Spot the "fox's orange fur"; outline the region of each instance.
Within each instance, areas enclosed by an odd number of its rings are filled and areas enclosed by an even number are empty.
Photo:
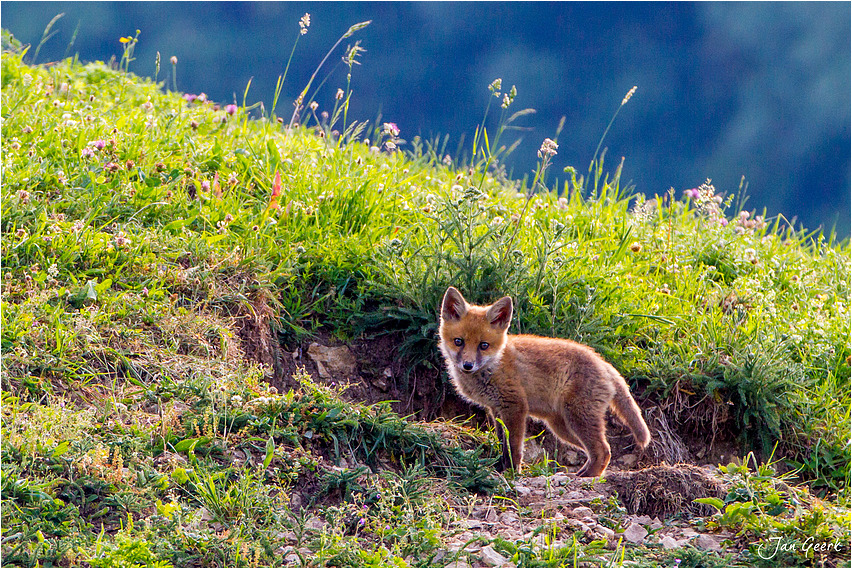
[[[608,465],[611,454],[605,433],[605,412],[610,407],[631,430],[638,446],[643,449],[650,441],[649,431],[623,377],[591,348],[569,340],[507,333],[512,318],[513,306],[511,297],[503,297],[490,306],[469,305],[457,289],[449,287],[442,302],[439,333],[441,350],[445,358],[451,379],[461,395],[470,401],[487,409],[492,418],[501,420],[508,432],[508,445],[502,425],[497,427],[503,450],[500,468],[511,466],[517,471],[521,464],[527,416],[532,416],[543,421],[555,435],[568,444],[584,449],[588,460],[576,474],[580,476],[600,476]]]

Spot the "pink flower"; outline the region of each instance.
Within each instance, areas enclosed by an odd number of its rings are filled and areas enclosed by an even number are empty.
[[[210,182],[206,180],[205,180],[201,182],[201,186],[202,190],[207,191],[211,190],[210,189]]]
[[[87,144],[90,146],[94,146],[99,151],[104,149],[107,143],[105,140],[100,139],[98,140],[91,141]]]
[[[183,95],[183,97],[186,101],[191,103],[191,102],[195,101],[198,97],[198,96],[194,94],[189,94],[187,93]]]
[[[225,106],[225,112],[230,115],[234,115],[237,111],[238,110],[237,106],[233,104],[230,104]]]
[[[94,155],[94,150],[90,147],[86,146],[81,152],[81,157],[84,158],[92,158]]]
[[[399,127],[394,123],[383,123],[384,134],[389,134],[394,137],[398,136],[400,132]]]

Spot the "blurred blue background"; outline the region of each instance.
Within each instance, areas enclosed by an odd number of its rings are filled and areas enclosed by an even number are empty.
[[[835,227],[844,238],[850,231],[850,2],[671,3],[415,2],[405,3],[143,2],[3,2],[0,8],[0,24],[34,49],[53,15],[66,14],[53,28],[59,32],[40,49],[39,64],[77,53],[84,62],[122,55],[118,38],[141,31],[131,72],[153,77],[156,51],[162,53],[161,81],[170,74],[169,56],[178,56],[178,90],[193,93],[204,92],[219,103],[241,102],[248,80],[253,78],[247,101],[271,104],[278,76],[283,72],[304,13],[311,13],[310,33],[300,38],[278,109],[280,115],[290,114],[291,104],[329,48],[354,23],[371,19],[373,24],[343,42],[329,62],[339,63],[347,44],[359,39],[366,50],[353,74],[353,104],[349,119],[394,121],[404,139],[450,134],[449,152],[454,153],[463,134],[467,151],[488,99],[487,85],[500,76],[505,91],[514,84],[519,92],[511,110],[532,107],[538,112],[522,120],[524,142],[506,162],[518,179],[535,167],[536,151],[544,137],[552,137],[561,116],[567,116],[553,173],[570,164],[585,174],[601,134],[626,93],[635,84],[639,90],[620,113],[606,139],[608,171],[625,156],[624,177],[647,195],[695,187],[710,177],[719,191],[736,192],[743,175],[749,184],[747,208],[793,218],[810,229]],[[346,68],[340,62],[318,98],[322,108],[330,109],[336,88],[346,86]]]

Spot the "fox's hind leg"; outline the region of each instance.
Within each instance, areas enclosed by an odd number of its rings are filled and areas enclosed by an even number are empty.
[[[606,439],[605,422],[605,416],[606,406],[595,405],[596,402],[585,401],[582,405],[565,405],[565,411],[563,417],[569,429],[579,440],[587,455],[587,460],[577,473],[577,476],[588,477],[597,477],[601,475],[608,465],[611,457],[610,447]]]

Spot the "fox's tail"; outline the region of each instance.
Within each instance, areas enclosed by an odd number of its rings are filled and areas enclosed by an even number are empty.
[[[614,380],[616,391],[611,406],[619,418],[628,426],[632,433],[636,442],[641,448],[645,448],[650,441],[650,432],[642,416],[641,410],[633,398],[626,382],[616,371]]]

